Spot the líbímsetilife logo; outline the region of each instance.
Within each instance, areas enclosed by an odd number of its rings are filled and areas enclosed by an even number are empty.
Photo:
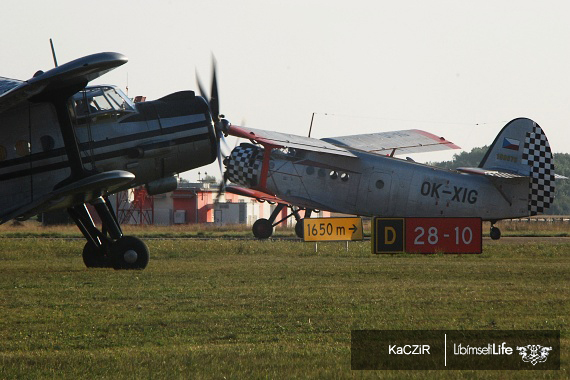
[[[527,345],[525,346],[517,346],[517,349],[522,357],[523,362],[531,362],[533,366],[538,363],[542,363],[546,361],[550,352],[552,349],[552,347],[547,347],[539,345]]]

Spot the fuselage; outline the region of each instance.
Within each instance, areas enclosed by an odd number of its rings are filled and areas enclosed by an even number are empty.
[[[214,132],[207,104],[203,98],[196,96],[190,91],[175,93],[154,101],[134,104],[113,86],[94,86],[76,95],[69,101],[69,111],[81,154],[82,164],[86,171],[95,173],[113,170],[124,170],[135,174],[135,181],[128,186],[142,185],[213,162],[216,157],[216,145]],[[36,103],[28,102],[19,107],[0,114],[0,206],[5,210],[15,206],[32,202],[49,193],[70,175],[70,167],[54,106],[50,103]],[[80,107],[83,100],[95,100],[96,107],[89,110]]]
[[[484,176],[464,174],[456,171],[441,169],[401,159],[357,152],[353,152],[357,157],[346,157],[302,151],[289,154],[274,150],[271,157],[266,187],[268,191],[295,205],[349,214],[368,216],[399,217],[480,217],[484,220],[497,220],[507,218],[521,217],[528,215],[528,179],[504,181],[498,179],[496,183]]]

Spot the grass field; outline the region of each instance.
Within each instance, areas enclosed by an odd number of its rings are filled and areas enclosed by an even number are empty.
[[[225,378],[229,379],[270,378],[568,378],[569,374],[570,244],[485,244],[483,255],[370,255],[370,242],[352,243],[347,253],[343,243],[320,244],[316,254],[313,244],[292,241],[148,240],[152,260],[145,271],[116,271],[108,269],[85,269],[80,254],[84,242],[80,240],[52,239],[3,239],[0,244],[0,378]],[[558,371],[454,371],[422,372],[350,371],[350,333],[351,329],[559,329],[562,333],[562,369]]]

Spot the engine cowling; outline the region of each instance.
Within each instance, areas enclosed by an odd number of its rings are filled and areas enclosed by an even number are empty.
[[[247,143],[243,143],[232,150],[231,154],[227,158],[224,163],[226,167],[227,178],[230,182],[248,187],[258,186],[261,173],[264,149],[262,147]]]

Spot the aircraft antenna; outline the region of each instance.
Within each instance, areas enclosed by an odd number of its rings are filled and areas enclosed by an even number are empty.
[[[52,39],[50,37],[50,42],[52,54],[55,66],[56,67],[58,67],[58,65],[55,51]]]
[[[310,127],[308,135],[309,139],[311,137],[311,133],[313,124],[314,116],[315,116],[315,112],[313,112],[312,115],[311,120]]]

